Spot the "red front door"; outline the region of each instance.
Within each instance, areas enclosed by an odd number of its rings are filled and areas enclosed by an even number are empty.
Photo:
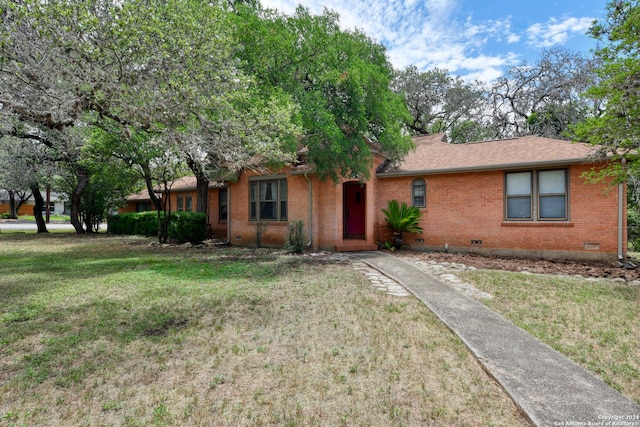
[[[366,186],[356,182],[354,183],[346,183],[343,185],[344,203],[344,238],[356,238],[365,239],[365,224],[366,202],[365,198],[366,190]]]

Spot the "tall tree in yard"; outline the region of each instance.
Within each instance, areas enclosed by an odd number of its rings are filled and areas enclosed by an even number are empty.
[[[38,167],[44,160],[53,161],[62,160],[72,165],[79,159],[82,140],[72,129],[80,119],[83,109],[83,92],[80,88],[82,81],[77,79],[79,73],[68,74],[69,63],[63,41],[45,25],[39,26],[43,3],[27,1],[0,1],[0,87],[0,138],[10,145],[13,137],[24,140],[23,146],[33,148],[32,154],[43,154],[43,159],[34,158],[29,173],[34,174],[27,178],[34,183],[38,182]],[[72,223],[79,234],[84,231],[75,213],[77,205],[72,204]],[[82,168],[78,168],[78,186],[74,191],[81,195],[85,177]],[[41,229],[45,227],[41,216],[41,210],[37,209],[35,215]],[[36,186],[33,190],[37,205],[42,198]],[[90,72],[85,70],[85,77]]]
[[[378,148],[391,159],[401,159],[412,147],[410,139],[402,133],[402,124],[408,120],[407,109],[402,97],[389,90],[393,71],[385,55],[385,49],[360,32],[340,30],[337,15],[327,11],[314,17],[306,8],[299,7],[291,17],[274,11],[236,4],[234,12],[238,34],[242,49],[240,53],[246,73],[255,76],[262,91],[278,90],[290,97],[299,106],[298,121],[302,128],[302,134],[298,141],[304,148],[308,164],[314,165],[317,175],[337,180],[339,176],[365,179],[368,175],[372,157],[370,142],[377,144]]]
[[[620,181],[625,181],[628,175],[640,176],[640,165],[637,160],[640,149],[640,39],[638,35],[640,28],[640,5],[639,1],[615,0],[608,3],[604,18],[596,21],[590,30],[590,34],[598,43],[599,47],[596,54],[603,63],[598,69],[599,82],[590,88],[586,95],[605,105],[603,114],[590,118],[575,128],[576,138],[589,141],[600,146],[601,156],[610,155],[617,159],[625,159],[626,165],[621,162],[610,162],[610,167],[603,173],[616,176]]]
[[[451,142],[459,143],[485,139],[494,136],[483,124],[483,120],[486,113],[486,90],[480,82],[467,83],[459,77],[454,77],[446,70],[438,68],[422,72],[414,66],[410,66],[403,70],[395,73],[392,85],[393,90],[403,96],[412,119],[405,124],[411,134],[418,135],[446,132]]]
[[[5,179],[0,180],[3,185],[8,185],[8,188],[19,188],[28,189],[34,198],[33,214],[36,220],[37,229],[38,233],[47,233],[47,228],[42,213],[45,206],[45,201],[40,188],[50,185],[52,176],[55,171],[55,162],[50,158],[51,154],[46,147],[34,140],[22,138],[5,137],[0,140],[0,165]]]
[[[255,97],[253,81],[239,69],[234,50],[237,45],[232,36],[226,12],[220,3],[191,1],[151,2],[144,0],[57,0],[45,2],[22,0],[11,2],[0,0],[0,13],[4,24],[1,31],[0,86],[0,120],[17,122],[11,134],[18,136],[25,125],[38,129],[64,132],[71,127],[96,126],[111,131],[114,125],[123,128],[117,133],[124,135],[148,134],[155,145],[164,144],[167,152],[177,153],[189,163],[198,178],[199,189],[206,191],[209,172],[241,168],[257,155],[272,158],[286,157],[287,136],[296,133],[290,119],[294,109],[287,96],[280,95]],[[88,183],[88,176],[79,175],[79,182]]]
[[[533,134],[546,137],[568,139],[566,133],[572,125],[580,122],[586,117],[599,113],[600,104],[597,100],[590,102],[581,95],[593,83],[595,62],[591,59],[572,51],[556,48],[544,52],[536,64],[524,63],[511,68],[505,76],[498,79],[493,85],[490,91],[490,104],[488,108],[492,113],[490,127],[494,129],[495,137],[502,138]]]

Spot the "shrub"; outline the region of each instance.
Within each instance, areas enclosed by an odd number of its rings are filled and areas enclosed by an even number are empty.
[[[199,243],[206,239],[206,215],[201,213],[187,212],[172,212],[170,219],[168,233],[168,237],[172,239],[176,239],[180,241],[188,241],[192,243]]]
[[[151,212],[129,213],[114,215],[108,217],[108,232],[112,234],[153,236],[158,234],[158,219],[156,210]],[[201,243],[206,237],[206,214],[187,212],[172,212],[170,217],[168,233],[169,238],[181,241],[188,241],[194,243]]]
[[[394,233],[393,246],[397,249],[402,247],[404,239],[404,233],[417,233],[422,234],[423,230],[420,224],[422,213],[416,206],[408,206],[404,201],[401,205],[397,200],[391,200],[388,204],[387,208],[382,210],[387,222],[387,227]]]
[[[112,234],[135,235],[141,235],[148,236],[157,235],[158,231],[158,225],[157,212],[153,211],[148,212],[130,213],[111,215],[107,218],[107,231]]]
[[[294,253],[298,253],[302,252],[305,248],[306,242],[305,244],[304,222],[300,220],[294,220],[290,222],[288,227],[288,231],[285,237],[285,245],[284,247],[286,251]]]

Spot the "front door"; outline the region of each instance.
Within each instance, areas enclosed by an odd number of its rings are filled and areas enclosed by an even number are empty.
[[[343,184],[344,205],[344,238],[348,238],[365,239],[365,224],[366,202],[365,197],[366,191],[366,186],[357,182]]]

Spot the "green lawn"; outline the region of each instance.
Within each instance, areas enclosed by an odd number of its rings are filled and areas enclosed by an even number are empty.
[[[515,426],[529,425],[513,403],[485,372],[457,338],[417,299],[389,296],[375,289],[362,274],[343,264],[325,264],[311,257],[289,256],[279,252],[231,248],[214,249],[149,246],[150,239],[101,236],[1,234],[0,239],[0,425],[124,425],[128,426],[165,425],[221,426],[298,425],[398,425]]]
[[[519,326],[600,377],[607,383],[640,404],[640,287],[608,280],[589,281],[585,279],[495,271],[483,271],[466,272],[464,279],[486,292],[493,295],[494,299],[484,301],[487,305]]]
[[[70,216],[68,215],[52,214],[50,215],[50,219],[51,221],[62,222],[70,222]],[[21,215],[17,218],[22,221],[34,221],[35,223],[35,217],[32,215]],[[45,218],[45,214],[43,214],[43,218]]]

